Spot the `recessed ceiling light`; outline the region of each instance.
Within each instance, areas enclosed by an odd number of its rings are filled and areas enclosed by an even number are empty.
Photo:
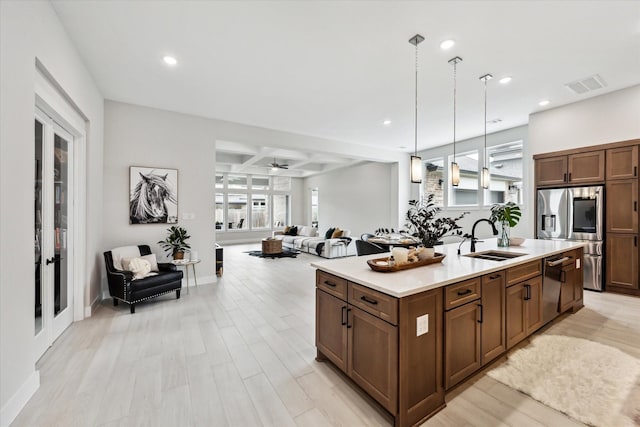
[[[398,146],[399,149],[405,149],[408,147],[404,146]]]
[[[512,79],[512,77],[508,76],[502,78],[498,81],[502,84],[506,84],[509,83]]]
[[[391,124],[392,123],[391,120],[384,120],[383,123],[383,125],[387,126]]]
[[[540,107],[541,106],[545,106],[549,104],[551,102],[548,100],[543,100],[539,102]]]
[[[169,56],[165,56],[164,55],[163,60],[167,65],[171,65],[172,66],[177,65],[177,60],[175,57]]]
[[[453,40],[444,40],[440,45],[441,49],[446,50],[451,48],[455,43],[455,41]]]

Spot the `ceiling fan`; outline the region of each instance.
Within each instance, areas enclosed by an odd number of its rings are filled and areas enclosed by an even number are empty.
[[[283,163],[281,164],[277,163],[276,158],[274,158],[273,162],[269,164],[272,170],[283,169],[288,169],[289,164]]]

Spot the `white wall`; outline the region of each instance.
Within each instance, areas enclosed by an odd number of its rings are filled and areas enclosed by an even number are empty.
[[[35,366],[33,345],[34,325],[34,265],[33,232],[34,122],[36,64],[36,57],[87,119],[87,221],[86,225],[87,247],[86,283],[77,284],[85,287],[85,308],[99,292],[99,278],[96,262],[101,237],[102,207],[103,98],[49,3],[38,1],[0,1],[0,172],[0,293],[0,426],[8,425],[38,386],[39,382]]]
[[[104,250],[124,245],[149,244],[154,253],[167,259],[165,253],[157,242],[165,238],[169,224],[129,224],[129,166],[141,166],[178,169],[178,225],[185,227],[191,236],[189,242],[193,250],[197,251],[202,262],[195,267],[200,283],[215,281],[214,220],[213,194],[215,178],[215,134],[212,122],[203,118],[116,102],[106,101],[105,109],[104,191]],[[195,218],[186,220],[181,217],[186,213],[195,214]],[[102,288],[108,293],[106,277]]]
[[[529,135],[532,155],[633,139],[640,137],[640,84],[632,87],[564,106],[537,113],[531,114],[529,118]]]
[[[371,232],[380,227],[398,228],[397,209],[398,192],[396,168],[390,163],[365,162],[361,164],[306,178],[304,186],[307,192],[312,188],[318,188],[319,201],[318,216],[319,224],[318,228],[321,235],[330,227],[338,227],[351,230],[352,238],[359,238],[362,233]],[[306,219],[305,224],[310,223],[310,195],[306,196],[308,206],[305,210]],[[350,250],[355,254],[355,245],[351,245]]]

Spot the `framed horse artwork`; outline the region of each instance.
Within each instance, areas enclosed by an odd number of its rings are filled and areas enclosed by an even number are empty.
[[[178,222],[177,169],[156,168],[131,166],[130,171],[129,220],[130,224],[174,224]]]

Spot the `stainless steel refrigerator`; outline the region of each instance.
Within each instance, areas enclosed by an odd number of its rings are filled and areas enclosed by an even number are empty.
[[[540,239],[549,239],[579,241],[587,243],[584,249],[584,289],[603,291],[603,257],[604,223],[603,219],[604,205],[604,191],[603,186],[591,186],[589,187],[579,187],[548,189],[537,190],[537,198],[536,237]]]

